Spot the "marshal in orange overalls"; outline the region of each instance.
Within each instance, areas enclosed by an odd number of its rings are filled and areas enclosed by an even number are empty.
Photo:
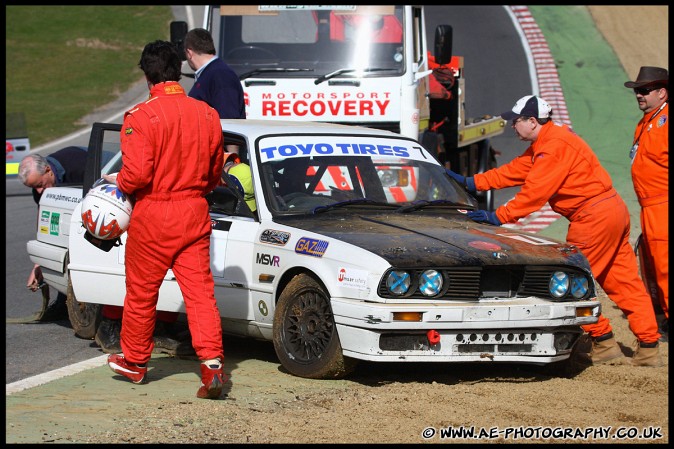
[[[587,143],[566,126],[550,122],[543,125],[537,138],[523,153],[507,164],[473,176],[477,190],[497,189],[516,186],[523,186],[511,201],[497,208],[495,212],[501,223],[513,223],[539,209],[548,202],[553,210],[567,218],[570,222],[566,240],[580,249],[590,264],[595,279],[626,316],[632,331],[641,342],[648,343],[657,342],[660,336],[650,298],[639,276],[636,257],[629,243],[630,218],[627,206],[614,188],[609,175]],[[597,323],[582,327],[594,338],[608,334],[613,330],[608,319],[601,314]]]
[[[634,188],[641,207],[640,218],[641,222],[642,236],[646,245],[646,256],[654,270],[657,283],[658,297],[665,316],[668,320],[668,194],[668,102],[665,102],[662,108],[644,115],[636,127],[634,137],[634,144],[638,144],[637,150],[632,161],[631,171]]]

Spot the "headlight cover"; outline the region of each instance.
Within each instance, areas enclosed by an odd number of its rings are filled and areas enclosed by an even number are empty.
[[[394,295],[399,296],[406,294],[410,288],[411,280],[410,274],[408,272],[400,270],[394,270],[389,273],[386,282],[387,289]]]
[[[579,299],[584,298],[587,294],[589,289],[588,284],[588,279],[584,276],[577,275],[572,277],[571,286],[571,291],[574,298]]]
[[[572,275],[562,271],[555,271],[552,275],[549,282],[549,291],[553,298],[561,299],[571,295],[575,299],[582,299],[587,296],[589,288],[587,277],[581,274],[573,273]]]
[[[430,297],[438,295],[442,290],[444,283],[443,278],[441,273],[436,270],[426,270],[422,272],[419,278],[419,289],[423,295]]]
[[[563,298],[568,293],[570,284],[570,278],[568,274],[564,272],[560,271],[555,271],[552,275],[549,282],[549,291],[551,295],[555,298]]]

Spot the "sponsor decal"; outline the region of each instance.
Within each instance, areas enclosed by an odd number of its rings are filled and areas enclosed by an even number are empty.
[[[298,241],[295,247],[295,252],[298,254],[302,254],[311,256],[316,257],[322,257],[327,249],[329,242],[305,237],[301,237]]]
[[[63,195],[61,194],[48,193],[45,195],[47,199],[51,199],[56,201],[63,202],[79,203],[82,199],[82,198]]]
[[[276,255],[267,254],[263,253],[257,253],[256,258],[256,263],[262,265],[266,265],[279,267],[280,261],[280,257]]]
[[[165,85],[164,88],[165,93],[169,95],[178,94],[184,92],[182,86],[175,84],[171,84],[169,85]]]
[[[59,233],[60,213],[52,213],[51,215],[49,229],[49,234],[52,235],[59,235]]]
[[[472,241],[467,244],[473,248],[491,251],[497,251],[501,249],[501,246],[498,245],[494,243],[483,241]]]
[[[657,122],[657,127],[659,128],[663,126],[667,121],[667,117],[668,116],[664,115],[660,117]]]
[[[265,229],[261,234],[259,240],[261,243],[265,243],[275,245],[282,246],[286,245],[290,238],[291,234],[287,232],[270,229]]]
[[[368,272],[363,270],[351,269],[340,267],[338,271],[338,275],[337,279],[340,286],[361,289],[367,288],[367,284]]]
[[[410,152],[407,147],[381,144],[378,145],[362,143],[342,143],[338,142],[334,144],[323,142],[317,143],[305,143],[287,144],[263,148],[259,149],[264,163],[275,159],[302,156],[340,156],[344,155],[359,156],[367,155],[374,156],[385,156],[410,157]]]
[[[130,127],[129,127],[125,129],[125,135],[131,135],[133,133],[133,129]]]
[[[384,117],[391,102],[392,92],[333,92],[329,93],[321,92],[279,92],[277,93],[261,93],[261,112],[262,118],[269,117],[304,117],[308,120],[312,120],[327,117],[341,116],[374,117]]]
[[[41,214],[39,221],[39,233],[43,234],[47,234],[49,233],[50,221],[50,215],[51,215],[49,211],[42,211]]]

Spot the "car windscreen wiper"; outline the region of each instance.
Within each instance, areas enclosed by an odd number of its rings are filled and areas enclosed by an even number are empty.
[[[424,208],[431,206],[448,206],[460,208],[471,208],[473,207],[447,200],[434,200],[430,201],[426,200],[420,200],[404,206],[399,207],[395,212],[398,213],[406,213]]]
[[[358,71],[366,72],[387,71],[396,71],[399,69],[391,68],[366,68],[362,69],[348,68],[343,68],[333,72],[323,75],[316,79],[313,84],[317,85],[323,83],[323,82],[332,78],[346,73],[350,73]]]
[[[239,75],[239,79],[242,80],[249,78],[250,76],[262,73],[270,73],[277,72],[275,73],[305,72],[314,71],[314,69],[308,68],[259,68]]]
[[[363,204],[380,206],[389,207],[395,207],[397,206],[388,203],[372,200],[365,198],[359,198],[345,201],[337,202],[332,204],[320,206],[315,207],[312,211],[313,214],[324,212],[331,209],[343,207],[351,205],[363,205]]]

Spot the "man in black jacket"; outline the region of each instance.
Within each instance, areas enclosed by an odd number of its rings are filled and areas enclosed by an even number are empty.
[[[83,183],[87,151],[85,147],[69,146],[55,152],[46,157],[36,153],[25,156],[19,165],[18,178],[25,185],[32,188],[32,194],[35,201],[38,205],[43,192],[47,188],[72,183]],[[42,317],[42,321],[54,321],[67,319],[66,296],[59,292],[55,301],[49,305]],[[34,292],[41,288],[43,280],[40,264],[35,264],[28,278],[27,287]]]

